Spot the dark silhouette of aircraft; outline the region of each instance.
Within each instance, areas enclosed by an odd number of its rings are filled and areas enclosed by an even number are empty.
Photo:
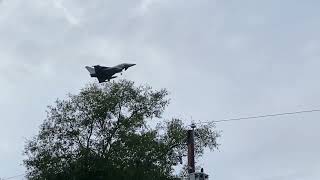
[[[124,63],[112,67],[108,67],[97,65],[96,65],[92,67],[87,66],[85,67],[89,72],[91,77],[95,77],[98,79],[99,83],[103,83],[104,82],[109,81],[112,79],[116,78],[118,76],[113,76],[118,73],[122,73],[123,70],[127,70],[128,68],[133,66],[137,64],[134,64]]]

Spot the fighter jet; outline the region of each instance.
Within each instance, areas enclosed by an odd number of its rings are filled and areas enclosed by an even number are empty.
[[[118,76],[113,76],[118,73],[122,73],[123,70],[127,70],[128,68],[133,66],[137,64],[132,64],[124,63],[116,66],[111,67],[107,67],[98,65],[96,65],[92,67],[87,66],[85,67],[89,72],[91,77],[95,77],[98,79],[99,83],[103,83],[104,82],[109,81],[112,79],[116,78]]]

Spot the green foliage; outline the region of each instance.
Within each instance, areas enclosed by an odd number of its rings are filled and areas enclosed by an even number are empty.
[[[124,179],[151,179],[158,180],[173,179],[173,168],[177,163],[177,155],[186,156],[186,128],[180,119],[175,119],[159,124],[155,127],[151,127],[148,122],[155,118],[160,118],[169,102],[167,98],[168,92],[164,89],[157,91],[147,86],[136,87],[133,82],[125,80],[102,85],[92,84],[83,89],[76,95],[70,95],[64,100],[57,100],[54,106],[48,106],[47,116],[40,128],[39,134],[26,143],[25,150],[26,158],[24,162],[28,172],[28,179],[35,180],[68,179],[72,180],[91,179]],[[216,138],[220,135],[214,131],[213,126],[202,126],[196,130],[196,147],[197,155],[202,156],[204,147],[209,147],[212,151],[217,147]]]

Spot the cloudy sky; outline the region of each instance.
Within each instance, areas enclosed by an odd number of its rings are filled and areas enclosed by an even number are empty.
[[[319,83],[320,51],[320,1],[312,0],[241,0],[93,0],[2,0],[0,4],[0,147],[0,178],[7,177],[23,173],[25,169],[22,165],[24,141],[36,134],[40,124],[45,117],[46,106],[52,104],[56,98],[64,98],[67,93],[77,93],[85,84],[96,81],[89,77],[83,66],[96,64],[113,65],[125,61],[139,64],[125,73],[124,77],[141,84],[148,84],[156,88],[167,88],[171,93],[172,102],[164,116],[184,118],[188,122],[192,119],[202,121],[313,109],[320,109],[320,87]],[[219,141],[221,146],[219,151],[206,153],[199,163],[214,180],[311,180],[320,179],[320,147],[319,140],[320,113],[313,113],[291,116],[270,118],[217,124],[217,129],[224,131]]]

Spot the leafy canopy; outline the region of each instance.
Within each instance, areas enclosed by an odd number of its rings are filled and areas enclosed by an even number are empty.
[[[27,141],[25,148],[26,159],[24,161],[28,173],[27,177],[32,180],[48,179],[120,179],[174,179],[173,167],[179,162],[179,156],[185,157],[187,152],[186,141],[186,132],[188,128],[178,119],[174,119],[160,123],[155,126],[150,126],[151,119],[159,119],[169,103],[168,93],[165,89],[155,90],[148,86],[135,86],[133,82],[124,80],[118,82],[108,83],[101,85],[91,84],[82,89],[78,95],[70,95],[64,100],[57,100],[54,105],[48,107],[47,116],[40,128],[39,133],[33,138]],[[198,156],[202,156],[204,148],[208,147],[213,151],[217,146],[216,138],[220,136],[214,129],[214,125],[205,125],[197,128],[195,132],[196,140],[196,151]]]

